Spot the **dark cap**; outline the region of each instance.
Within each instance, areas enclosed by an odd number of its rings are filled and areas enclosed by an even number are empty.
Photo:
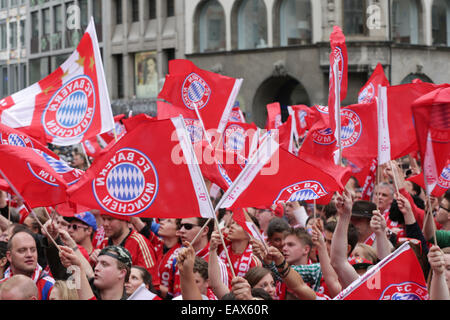
[[[116,259],[123,263],[128,267],[131,268],[132,264],[132,260],[131,255],[127,249],[123,247],[119,246],[112,245],[106,247],[101,250],[98,256],[105,255],[107,255]]]
[[[354,257],[348,261],[355,269],[362,269],[367,268],[373,264],[372,262],[366,259],[359,257]]]
[[[356,217],[365,218],[371,219],[373,214],[372,212],[377,209],[376,205],[372,202],[362,200],[358,200],[353,203],[352,210],[352,217]]]

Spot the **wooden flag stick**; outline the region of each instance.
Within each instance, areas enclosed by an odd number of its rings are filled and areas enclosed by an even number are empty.
[[[209,223],[211,219],[212,218],[208,218],[208,219],[196,235],[191,242],[191,245],[193,245],[198,238],[199,236],[205,228]]]
[[[229,254],[223,238],[222,232],[219,227],[219,224],[217,218],[214,219],[214,220],[220,237],[228,263],[230,267],[230,269],[232,273],[233,278],[237,277],[236,276],[234,270],[233,265],[229,256]]]
[[[436,245],[437,247],[436,230],[436,226],[434,222],[432,211],[431,201],[430,196],[431,195],[427,194],[427,198],[428,206],[425,219],[425,222],[433,224],[432,225],[433,231],[434,245]],[[424,227],[425,229],[425,224]]]
[[[393,164],[392,166],[392,161],[389,161],[390,168],[392,172],[394,184],[397,194],[399,191],[398,183],[397,181],[396,174],[394,168]]]

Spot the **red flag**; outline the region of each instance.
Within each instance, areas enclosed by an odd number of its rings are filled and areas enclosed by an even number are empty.
[[[122,124],[122,120],[125,118],[125,114],[122,114],[114,116],[114,129],[99,135],[106,145],[113,141],[117,138],[117,140],[121,138],[126,132],[125,126]]]
[[[93,19],[92,18],[77,48],[64,63],[48,76],[36,83],[0,101],[0,107],[1,123],[20,130],[39,140],[43,143],[47,142],[61,146],[72,145],[112,129],[113,125],[113,117],[100,53]]]
[[[333,31],[330,36],[330,41],[331,51],[329,60],[330,60],[329,92],[328,100],[329,118],[330,127],[333,134],[337,139],[338,137],[337,128],[339,120],[336,115],[339,115],[340,106],[340,102],[345,99],[347,92],[347,77],[348,62],[347,51],[344,34],[339,26],[334,26]]]
[[[242,192],[234,202],[226,202],[226,207],[247,207],[268,206],[282,202],[318,199],[343,189],[341,182],[340,177],[331,175],[293,155],[283,148],[279,148],[277,153],[271,157],[271,161],[278,161],[279,165],[278,170],[275,174],[267,175],[258,174],[246,187],[242,186]],[[238,176],[233,184],[240,181]],[[245,174],[244,170],[241,175]]]
[[[89,157],[95,158],[99,155],[102,150],[102,149],[99,143],[98,142],[97,137],[92,137],[94,138],[87,139],[81,142],[84,150]]]
[[[176,59],[169,62],[169,73],[166,77],[164,85],[158,97],[183,110],[182,117],[194,119],[198,117],[194,109],[197,108],[206,129],[217,129],[219,133],[222,133],[229,119],[230,114],[241,85],[243,79],[237,79],[225,76],[197,68],[190,60]]]
[[[282,124],[281,112],[281,108],[279,103],[278,102],[274,102],[266,105],[267,111],[267,117],[266,128],[267,130],[276,129]]]
[[[59,173],[49,164],[49,160],[42,156],[42,151],[36,149],[7,145],[0,145],[0,170],[3,172],[2,177],[10,185],[12,190],[16,189],[18,192],[28,204],[32,208],[44,206],[48,206],[64,202],[67,198],[66,194],[67,184]]]
[[[426,282],[419,261],[407,241],[395,251],[380,262],[351,284],[334,298],[334,300],[428,300],[429,298]]]
[[[375,97],[377,97],[378,93],[378,85],[386,87],[390,85],[385,75],[382,65],[378,63],[375,69],[370,77],[364,86],[360,90],[358,94],[358,104],[365,103],[370,103],[375,101]]]
[[[33,138],[18,130],[9,127],[5,125],[0,123],[0,144],[5,144],[9,145],[25,147],[38,149],[46,153],[54,158],[59,159],[58,155],[54,153],[42,144],[37,140]]]
[[[238,122],[245,123],[246,121],[243,112],[241,111],[239,101],[236,101],[234,105],[230,114],[229,122]]]
[[[443,169],[437,180],[435,187],[432,189],[431,194],[432,195],[436,197],[441,197],[450,187],[450,160],[445,167]],[[417,175],[413,176],[412,176],[406,179],[407,180],[415,183],[425,190],[426,190],[424,179],[423,172]]]
[[[147,217],[179,218],[184,217],[211,217],[212,210],[209,197],[193,149],[181,118],[174,118],[169,120],[147,121],[130,131],[121,139],[100,156],[86,172],[78,183],[73,186],[67,191],[71,201],[95,209],[117,215]]]
[[[434,189],[439,175],[442,171],[450,158],[450,87],[445,88],[439,88],[415,100],[411,107],[414,118],[417,140],[421,157],[423,164],[423,172],[425,177],[428,195]]]
[[[317,119],[317,111],[315,108],[309,107],[305,105],[293,105],[288,107],[289,114],[295,117],[296,130],[299,137],[302,137],[306,131],[310,129]]]
[[[252,237],[256,239],[257,239],[263,243],[265,243],[265,241],[261,234],[257,228],[257,227],[248,215],[246,211],[245,211],[241,208],[237,208],[233,210],[232,219],[238,224]]]

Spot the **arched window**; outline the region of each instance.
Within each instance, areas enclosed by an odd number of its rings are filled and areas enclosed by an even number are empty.
[[[433,45],[444,46],[450,46],[450,0],[434,0],[432,8],[432,31]]]
[[[286,46],[290,45],[311,43],[311,0],[285,0],[281,3],[280,10],[280,40],[281,46]]]
[[[392,4],[392,35],[393,41],[401,43],[419,44],[419,6],[417,0],[394,0]]]
[[[238,49],[245,49],[262,48],[267,47],[267,13],[265,5],[262,0],[243,0],[240,5],[237,14],[238,26],[237,30],[238,34]]]
[[[212,1],[207,1],[201,6],[198,17],[198,27],[199,51],[201,52],[220,51],[226,49],[225,30],[225,16],[224,11],[220,3],[216,0],[210,0]]]

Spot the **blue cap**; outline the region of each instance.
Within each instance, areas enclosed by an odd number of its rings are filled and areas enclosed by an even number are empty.
[[[89,226],[93,228],[94,231],[98,230],[97,229],[97,225],[96,220],[94,216],[91,212],[88,211],[77,214],[75,214],[74,217],[75,218],[81,221]]]

